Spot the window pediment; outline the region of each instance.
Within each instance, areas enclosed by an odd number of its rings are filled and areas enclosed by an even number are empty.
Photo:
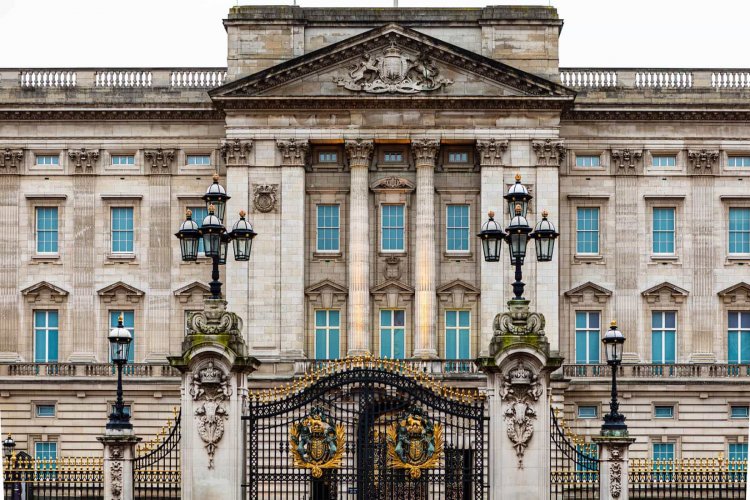
[[[447,307],[460,308],[465,307],[467,303],[475,302],[477,297],[480,295],[480,290],[469,283],[459,279],[456,279],[437,288],[436,292],[440,301],[444,303]]]
[[[389,176],[377,180],[371,184],[370,189],[376,192],[382,191],[401,192],[408,193],[413,192],[416,188],[414,183],[407,179],[401,178],[394,176]]]
[[[741,305],[750,306],[750,285],[745,282],[741,282],[718,292],[719,297],[721,298],[724,304]]]
[[[399,301],[404,302],[411,300],[415,292],[414,288],[407,285],[399,280],[392,279],[384,282],[371,288],[371,293],[375,300],[382,303],[384,300],[389,308],[394,308],[399,306]]]
[[[21,290],[21,294],[26,297],[26,300],[31,303],[41,302],[52,303],[61,303],[69,293],[67,291],[50,283],[45,281],[42,281]]]
[[[136,288],[121,281],[119,281],[97,291],[97,294],[101,296],[104,302],[111,302],[126,301],[132,303],[138,303],[144,294],[144,292]]]
[[[646,299],[649,304],[661,303],[674,304],[680,304],[685,301],[689,293],[688,291],[668,282],[664,282],[642,292],[642,294]]]
[[[196,294],[206,298],[210,297],[210,287],[204,283],[199,281],[195,281],[179,288],[173,292],[178,299],[180,303],[184,304],[189,302]]]
[[[325,309],[330,309],[345,304],[348,294],[348,289],[344,286],[327,279],[325,279],[305,289],[305,294],[310,302]]]
[[[587,282],[564,293],[573,304],[584,303],[595,303],[604,304],[613,293],[609,290],[592,282]]]

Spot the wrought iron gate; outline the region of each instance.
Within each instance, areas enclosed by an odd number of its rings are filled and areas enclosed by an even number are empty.
[[[252,395],[248,414],[245,418],[248,458],[244,488],[249,499],[363,500],[425,500],[429,499],[474,500],[487,498],[487,422],[484,399],[475,393],[451,388],[396,361],[366,358],[326,362],[318,370],[287,386]]]
[[[550,499],[555,500],[567,500],[590,499],[595,500],[599,499],[600,463],[595,445],[585,443],[573,435],[558,416],[556,409],[550,408],[550,435]]]
[[[152,442],[147,443],[140,447],[133,464],[133,483],[135,499],[179,499],[181,492],[180,446],[181,436],[181,410],[175,408],[174,420],[169,419],[166,425]]]

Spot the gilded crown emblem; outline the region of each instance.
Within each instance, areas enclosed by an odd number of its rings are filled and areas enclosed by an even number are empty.
[[[397,469],[406,469],[412,479],[418,479],[421,475],[423,470],[437,467],[443,450],[443,429],[439,423],[433,423],[429,417],[418,407],[414,407],[409,413],[404,415],[391,425],[386,434],[387,448],[390,467]]]
[[[301,468],[311,469],[313,477],[318,478],[322,477],[324,469],[334,469],[340,467],[346,439],[344,427],[340,424],[336,425],[332,418],[320,407],[314,407],[300,423],[292,423],[289,432],[289,440],[295,466]]]

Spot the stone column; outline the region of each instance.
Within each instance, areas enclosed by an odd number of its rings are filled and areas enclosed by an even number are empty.
[[[305,298],[304,294],[305,272],[305,167],[309,147],[308,142],[291,139],[277,141],[277,146],[281,153],[281,215],[280,234],[283,252],[281,264],[283,269],[280,282],[281,328],[281,357],[289,359],[305,358],[304,345],[304,308]]]
[[[135,446],[142,439],[133,434],[133,430],[115,430],[107,429],[105,435],[97,438],[104,446],[103,481],[103,500],[128,500],[134,498],[133,463],[135,455]]]
[[[488,212],[493,211],[498,215],[496,220],[503,226],[504,203],[504,185],[503,178],[504,170],[503,156],[508,147],[507,141],[492,138],[487,140],[477,140],[476,146],[480,167],[481,189],[480,213],[475,215],[474,220],[479,221],[480,227],[486,221]],[[493,320],[499,306],[503,303],[505,282],[504,276],[505,260],[499,263],[485,262],[479,247],[477,257],[480,261],[481,291],[480,301],[479,336],[480,356],[488,356],[488,351],[493,332]]]
[[[246,469],[245,440],[241,418],[247,409],[247,375],[259,366],[258,360],[247,356],[246,345],[242,337],[242,321],[236,314],[226,311],[226,300],[206,299],[204,311],[189,314],[187,325],[188,333],[184,342],[182,355],[169,358],[170,364],[182,372],[181,400],[182,410],[181,433],[181,455],[182,500],[241,500],[243,479]]]
[[[347,141],[345,146],[350,168],[349,228],[354,229],[349,231],[348,260],[348,333],[347,356],[359,356],[371,353],[371,334],[369,325],[370,315],[370,259],[369,238],[357,235],[360,230],[366,231],[369,226],[369,167],[374,147],[373,142],[359,139],[355,141]]]
[[[629,500],[629,446],[634,442],[636,438],[624,437],[596,436],[591,439],[599,446],[600,472],[600,500]]]
[[[439,150],[439,142],[431,139],[424,139],[412,142],[412,152],[416,169],[416,218],[415,279],[414,358],[437,358],[436,329],[437,322],[436,295],[436,256],[434,194],[434,171],[437,154]]]
[[[8,231],[0,241],[0,257],[2,264],[0,268],[0,315],[3,319],[0,323],[0,362],[14,362],[22,360],[18,351],[19,311],[22,306],[23,297],[19,294],[18,271],[19,250],[18,231]],[[23,161],[24,153],[22,149],[8,149],[0,153],[0,211],[8,221],[19,221],[19,197],[20,174],[23,168]]]

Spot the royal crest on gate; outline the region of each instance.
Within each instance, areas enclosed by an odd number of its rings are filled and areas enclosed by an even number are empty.
[[[301,468],[311,469],[313,478],[321,478],[324,469],[334,469],[340,467],[346,439],[344,427],[340,424],[336,425],[332,418],[320,407],[314,407],[301,422],[292,424],[289,431],[289,439],[295,466]]]
[[[405,414],[387,430],[387,441],[389,465],[396,469],[407,469],[412,480],[420,478],[423,470],[433,468],[438,465],[443,449],[443,429],[439,423],[433,423],[429,417],[419,408],[415,407],[409,413]]]

